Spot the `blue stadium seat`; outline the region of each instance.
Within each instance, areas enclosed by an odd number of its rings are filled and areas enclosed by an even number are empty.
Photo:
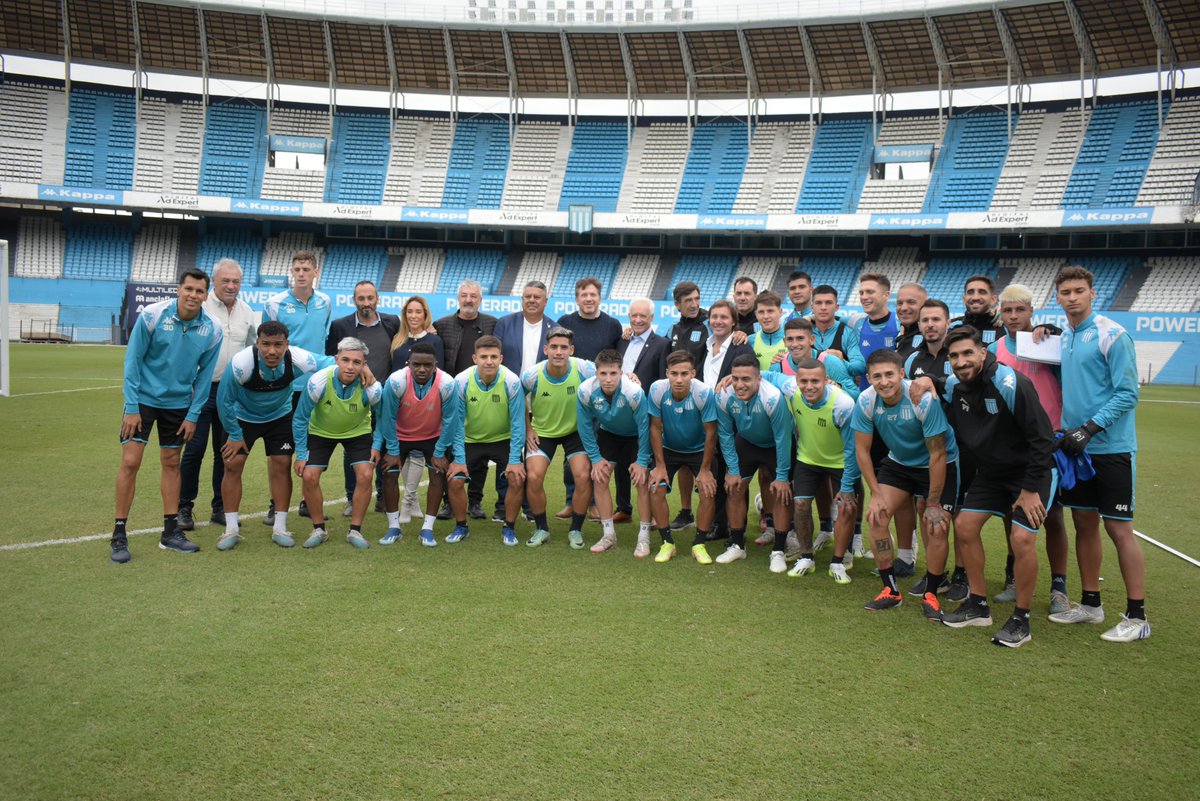
[[[504,251],[488,249],[447,249],[436,292],[454,294],[462,280],[472,279],[479,282],[485,294],[492,292],[499,276],[503,271],[506,261]]]
[[[263,250],[263,239],[261,233],[245,228],[209,229],[209,232],[198,241],[195,267],[211,274],[215,264],[222,258],[231,258],[238,262],[243,270],[242,287],[258,286]]]
[[[237,197],[259,197],[268,149],[265,114],[263,108],[246,103],[230,101],[209,106],[207,113],[200,180],[200,194]]]
[[[64,167],[64,185],[71,186],[122,190],[132,188],[136,138],[135,102],[131,93],[80,88],[72,91]]]
[[[576,124],[559,202],[559,211],[567,211],[571,204],[592,205],[595,212],[615,212],[628,155],[628,147],[626,125],[622,122],[594,122],[584,121]]]
[[[325,259],[321,266],[321,289],[327,292],[342,290],[350,290],[360,281],[369,281],[378,286],[384,270],[387,269],[387,247],[383,245],[368,245],[348,244],[339,242],[328,245],[325,249]]]
[[[855,256],[807,256],[802,259],[801,269],[809,273],[814,287],[824,284],[832,286],[837,290],[839,303],[842,306],[859,304],[857,298],[851,298],[850,293],[862,268],[862,258]],[[784,300],[785,306],[791,307],[785,296]]]
[[[923,210],[927,212],[982,211],[990,207],[994,190],[1008,153],[1008,120],[1004,113],[985,112],[961,115],[951,118],[945,134],[941,151],[931,176]]]
[[[872,157],[871,119],[862,117],[829,119],[818,126],[796,209],[796,213],[847,213],[856,210]]]
[[[119,281],[123,282],[129,279],[132,260],[133,235],[129,229],[118,225],[105,225],[90,223],[80,223],[68,227],[64,255],[64,278]]]
[[[601,281],[603,288],[603,295],[607,298],[612,288],[612,280],[620,262],[620,255],[615,253],[601,253],[569,251],[564,253],[562,263],[554,284],[551,288],[551,295],[574,296],[575,282],[584,277],[596,277]]]
[[[1141,260],[1135,256],[1072,256],[1071,261],[1093,272],[1096,295],[1093,307],[1098,310],[1109,309],[1113,300],[1127,279],[1131,270]]]
[[[971,276],[977,274],[987,275],[994,279],[997,272],[995,260],[991,258],[946,256],[938,256],[930,259],[927,270],[922,282],[930,298],[940,299],[948,305],[953,315],[960,314],[964,308],[962,298],[966,280]]]
[[[696,213],[701,214],[730,213],[736,200],[748,154],[745,125],[730,123],[703,123],[694,129],[691,145],[675,206],[675,213]]]
[[[508,123],[499,120],[460,119],[456,126],[448,167],[442,202],[442,207],[493,209],[500,208],[507,171],[510,148]]]
[[[701,300],[706,304],[713,300],[727,296],[739,258],[735,255],[708,255],[686,254],[680,256],[665,298],[671,298],[671,289],[681,281],[692,281],[699,286]]]
[[[1158,139],[1158,107],[1154,101],[1121,101],[1101,104],[1094,109],[1070,179],[1063,195],[1061,206],[1066,209],[1079,208],[1127,207],[1135,204]]]
[[[340,112],[334,116],[334,133],[328,168],[328,176],[325,196],[328,203],[381,204],[385,185],[390,148],[389,122],[386,113]]]

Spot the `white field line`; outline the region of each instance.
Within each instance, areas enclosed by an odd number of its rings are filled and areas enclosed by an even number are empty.
[[[0,545],[0,552],[7,551],[16,551],[58,545],[67,545],[85,542],[111,539],[112,531],[102,533],[66,538]],[[140,535],[154,533],[161,533],[162,527],[156,527],[127,531],[128,536]],[[268,513],[264,511],[244,514],[240,515],[239,520],[245,520],[263,518]],[[338,498],[325,501],[324,507],[345,503],[344,499]],[[197,528],[218,525],[207,521],[196,521]],[[299,506],[289,509],[289,514],[298,511]],[[427,487],[428,481],[423,481],[418,486]]]
[[[1172,404],[1195,405],[1200,405],[1200,401],[1163,399],[1141,399],[1140,403],[1157,403]]]
[[[89,387],[39,392],[21,393],[10,395],[9,398],[16,398],[71,393],[112,389],[119,388],[123,385],[107,385],[103,386]]]
[[[1185,554],[1139,531],[1134,530],[1134,534],[1141,539],[1200,568],[1200,561]]]

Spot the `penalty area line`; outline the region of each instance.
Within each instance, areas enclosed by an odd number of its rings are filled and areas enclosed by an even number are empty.
[[[1134,534],[1139,538],[1200,568],[1200,561],[1135,529]]]
[[[122,385],[108,385],[106,386],[100,386],[36,392],[12,394],[6,397],[15,398],[61,394],[103,390],[121,388]]]
[[[0,552],[25,550],[50,546],[75,544],[92,541],[109,540],[112,536],[112,531],[103,533],[66,538],[0,545]],[[163,528],[157,527],[127,531],[127,536],[161,533]],[[239,520],[248,520],[265,518],[267,511],[241,514]],[[324,507],[346,503],[342,498],[325,500]],[[196,521],[196,528],[214,526],[221,527],[209,521]],[[298,506],[288,509],[289,514],[298,511]],[[419,486],[423,487],[427,486],[428,482],[424,481]]]

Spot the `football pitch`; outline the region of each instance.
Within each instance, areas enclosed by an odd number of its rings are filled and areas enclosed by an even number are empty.
[[[315,551],[278,549],[256,517],[243,521],[244,541],[231,553],[216,552],[217,526],[197,526],[198,555],[160,551],[151,532],[130,537],[132,564],[109,563],[123,349],[102,347],[13,346],[13,398],[0,398],[0,604],[0,798],[9,799],[808,799],[1194,799],[1200,786],[1199,696],[1191,692],[1200,659],[1199,567],[1144,543],[1152,638],[1125,646],[1100,641],[1100,632],[1117,621],[1126,601],[1113,547],[1105,544],[1105,626],[1057,626],[1046,621],[1049,572],[1042,552],[1031,643],[1015,651],[992,646],[990,629],[953,630],[926,622],[914,602],[884,614],[861,609],[880,587],[861,559],[842,588],[824,574],[831,551],[818,553],[818,574],[796,579],[767,572],[767,549],[752,546],[745,562],[702,567],[689,558],[690,531],[682,532],[679,557],[664,566],[631,557],[637,525],[619,526],[620,548],[600,556],[568,549],[565,522],[555,520],[547,546],[504,548],[497,523],[472,521],[472,536],[462,544],[420,548],[415,520],[397,546],[379,547],[385,518],[371,512],[363,529],[373,546],[363,553],[347,545],[340,503],[330,505],[331,540]],[[1200,389],[1144,388],[1138,415],[1137,529],[1199,559],[1195,506],[1200,468]],[[155,447],[144,461],[129,529],[162,525]],[[265,465],[259,448],[248,462],[243,516],[266,509]],[[1004,549],[1000,527],[992,522],[986,531],[989,594],[1001,590]],[[327,499],[341,496],[340,458],[323,482]],[[557,467],[548,493],[552,512],[563,500]],[[203,479],[196,517],[205,520],[210,494]],[[1079,583],[1072,549],[1069,596],[1078,601]],[[34,547],[10,547],[89,535],[105,537]],[[288,527],[306,536],[309,522],[292,514]],[[1012,607],[996,603],[992,611],[998,628]],[[591,521],[584,530],[589,545],[600,533]],[[439,542],[453,524],[438,522]]]

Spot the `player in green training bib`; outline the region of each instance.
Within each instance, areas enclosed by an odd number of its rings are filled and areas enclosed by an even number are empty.
[[[526,544],[535,547],[549,540],[544,483],[546,472],[556,450],[561,446],[576,482],[572,502],[572,521],[569,537],[571,548],[582,549],[584,544],[581,530],[591,495],[591,465],[577,431],[577,394],[580,383],[596,374],[592,362],[574,358],[573,332],[556,325],[548,332],[544,350],[547,360],[524,372],[521,380],[526,396],[527,421],[526,432],[526,497],[535,521],[536,530]]]

